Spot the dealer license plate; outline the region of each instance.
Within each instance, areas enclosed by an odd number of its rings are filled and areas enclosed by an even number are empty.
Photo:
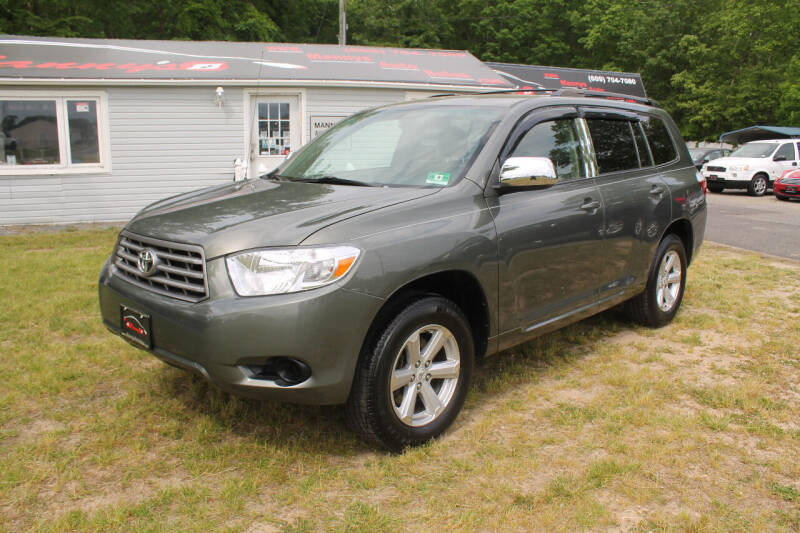
[[[121,321],[121,335],[136,345],[148,349],[152,347],[151,334],[151,318],[149,314],[142,313],[124,305],[121,305],[120,313]]]

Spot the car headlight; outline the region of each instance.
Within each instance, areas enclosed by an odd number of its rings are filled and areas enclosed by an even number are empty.
[[[252,296],[291,293],[316,288],[332,283],[346,275],[353,267],[360,254],[360,249],[350,246],[327,246],[310,248],[298,247],[264,249],[238,253],[225,257],[229,276],[238,295],[243,296]]]

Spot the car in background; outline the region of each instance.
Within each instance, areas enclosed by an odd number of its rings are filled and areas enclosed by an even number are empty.
[[[788,200],[791,198],[800,198],[800,169],[796,170],[788,170],[773,184],[773,193],[776,198],[780,200]]]
[[[713,149],[701,148],[697,148],[695,149],[689,149],[690,154],[697,169],[701,170],[703,165],[708,162],[719,158],[728,156],[731,150],[720,148]]]
[[[776,139],[754,141],[746,143],[734,151],[727,157],[720,158],[704,165],[702,171],[711,192],[721,192],[725,189],[745,189],[753,196],[763,196],[774,180],[778,178],[787,170],[792,170],[798,167],[800,147],[800,141],[789,139]]]

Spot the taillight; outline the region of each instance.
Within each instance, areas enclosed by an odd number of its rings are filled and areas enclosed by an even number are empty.
[[[701,172],[700,171],[696,171],[696,178],[697,180],[701,185],[702,190],[704,194],[707,194],[707,182],[705,178]]]

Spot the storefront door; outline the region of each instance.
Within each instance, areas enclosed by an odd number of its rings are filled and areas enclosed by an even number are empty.
[[[251,127],[250,163],[251,167],[250,177],[256,177],[273,169],[281,163],[291,151],[300,148],[300,140],[299,100],[297,96],[255,96],[252,103],[253,117]]]

